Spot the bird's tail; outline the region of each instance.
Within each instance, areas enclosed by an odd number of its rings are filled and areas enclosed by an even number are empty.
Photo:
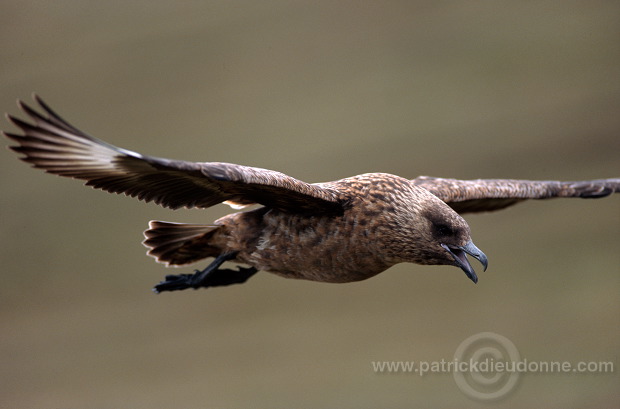
[[[142,243],[150,249],[147,254],[155,258],[157,262],[164,263],[168,265],[182,265],[192,263],[207,257],[215,257],[221,254],[222,249],[217,246],[213,243],[214,234],[224,226],[212,225],[190,224],[166,222],[162,221],[149,221],[149,229],[144,232],[145,239]]]

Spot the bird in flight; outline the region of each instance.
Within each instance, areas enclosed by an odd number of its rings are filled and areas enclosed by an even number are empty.
[[[18,105],[33,123],[29,123],[7,114],[8,119],[21,130],[21,134],[4,132],[5,136],[19,144],[10,148],[22,155],[20,159],[52,174],[85,180],[87,185],[113,193],[120,193],[169,208],[207,208],[223,202],[239,209],[256,204],[261,207],[227,215],[208,225],[151,221],[144,240],[149,255],[170,266],[190,264],[206,258],[215,258],[205,269],[189,274],[169,275],[153,289],[157,292],[220,286],[242,283],[261,270],[285,277],[336,283],[359,281],[376,275],[396,264],[406,262],[428,265],[452,265],[460,268],[475,283],[479,280],[467,256],[477,259],[486,270],[488,262],[485,254],[474,245],[469,226],[459,214],[502,209],[528,199],[544,199],[560,197],[601,198],[620,191],[620,178],[573,182],[490,179],[462,180],[420,176],[412,180],[385,173],[369,173],[325,183],[307,183],[276,171],[221,162],[192,162],[147,156],[115,146],[82,132],[57,115],[45,102],[35,95],[42,113],[18,100]],[[243,264],[235,269],[220,268],[227,261]]]

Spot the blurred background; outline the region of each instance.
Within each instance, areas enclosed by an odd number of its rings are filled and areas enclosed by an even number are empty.
[[[47,175],[17,160],[15,154],[3,148],[0,154],[1,280],[0,297],[0,407],[127,408],[214,407],[337,408],[416,407],[471,408],[487,406],[461,393],[450,374],[381,374],[373,371],[372,360],[430,361],[451,359],[460,342],[485,330],[506,336],[529,361],[613,361],[617,368],[613,374],[524,374],[513,392],[492,407],[607,408],[619,407],[620,293],[620,198],[529,202],[501,212],[467,216],[475,243],[490,257],[489,269],[475,286],[455,267],[399,265],[368,281],[343,285],[286,280],[263,272],[241,286],[155,295],[149,289],[171,271],[145,255],[141,235],[150,219],[208,223],[232,210],[223,205],[207,210],[169,210],[81,186],[81,182]],[[412,178],[419,175],[466,178],[582,179],[620,177],[620,3],[612,1],[565,2],[303,1],[58,1],[52,2],[21,0],[0,5],[0,110],[19,115],[15,99],[29,100],[34,90],[75,126],[121,147],[153,155],[197,161],[224,161],[278,170],[309,182],[328,181],[375,170]],[[5,120],[0,128],[15,131]]]

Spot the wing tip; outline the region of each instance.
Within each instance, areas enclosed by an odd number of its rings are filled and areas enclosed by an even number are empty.
[[[603,198],[620,191],[620,179],[616,178],[607,179],[578,182],[574,183],[570,186],[577,192],[576,196],[580,198],[590,199]]]

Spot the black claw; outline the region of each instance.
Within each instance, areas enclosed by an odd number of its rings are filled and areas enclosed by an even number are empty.
[[[165,280],[156,285],[153,290],[154,292],[159,293],[163,291],[172,291],[183,290],[189,288],[200,288],[193,281],[194,275],[190,274],[183,274],[179,275],[169,275],[165,276]]]

